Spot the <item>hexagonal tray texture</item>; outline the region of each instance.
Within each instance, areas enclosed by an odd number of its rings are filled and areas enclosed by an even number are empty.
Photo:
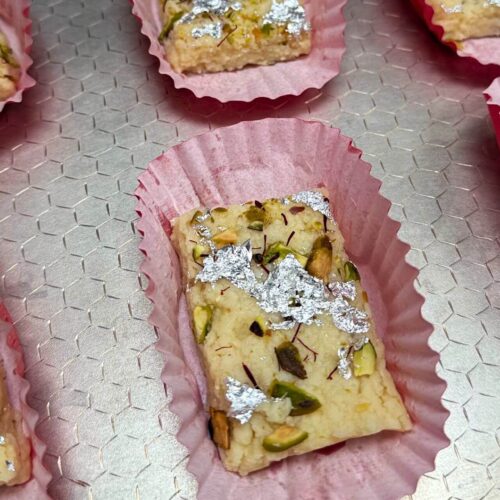
[[[431,344],[442,353],[439,372],[449,383],[444,400],[451,413],[445,429],[453,444],[438,455],[436,470],[421,479],[413,500],[500,498],[500,451],[498,433],[500,358],[500,184],[499,154],[482,94],[493,78],[487,69],[460,59],[434,41],[410,9],[397,0],[351,0],[345,9],[347,50],[340,75],[322,90],[276,101],[222,105],[210,100],[195,100],[189,92],[175,91],[167,78],[161,76],[125,0],[35,0],[31,13],[34,21],[33,75],[39,83],[25,94],[22,105],[9,105],[0,117],[0,292],[13,317],[25,351],[27,375],[33,388],[29,401],[42,414],[37,433],[48,443],[47,465],[55,475],[49,491],[55,499],[144,499],[195,498],[197,484],[185,469],[186,452],[174,438],[177,423],[167,408],[169,394],[158,380],[164,362],[154,348],[156,334],[146,321],[150,306],[143,293],[147,281],[137,272],[141,259],[134,227],[136,178],[148,162],[173,145],[200,132],[243,120],[274,116],[296,116],[328,122],[352,137],[383,183],[381,192],[394,203],[390,215],[403,223],[399,236],[412,246],[410,261],[422,271],[416,287],[426,296],[424,315],[437,326]]]

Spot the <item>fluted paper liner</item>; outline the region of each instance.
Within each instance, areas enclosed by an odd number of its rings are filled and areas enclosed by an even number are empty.
[[[470,39],[460,42],[447,41],[443,40],[444,32],[444,28],[440,25],[434,23],[433,18],[435,13],[433,7],[427,4],[426,0],[411,0],[416,10],[423,19],[432,33],[436,36],[437,39],[454,50],[460,57],[470,57],[485,65],[491,64],[500,65],[500,37],[487,37],[474,39]]]
[[[4,101],[0,101],[0,113],[8,102],[21,102],[23,91],[35,85],[35,80],[28,75],[28,70],[33,62],[29,55],[32,46],[31,27],[31,21],[29,17],[30,0],[0,0],[0,31],[4,33],[20,67],[21,75],[17,85],[17,92]]]
[[[163,379],[172,395],[171,410],[179,417],[180,425],[177,438],[190,452],[187,468],[199,481],[199,499],[218,499],[253,498],[263,500],[306,499],[394,499],[413,492],[420,476],[433,469],[435,454],[448,443],[442,429],[448,412],[440,405],[445,383],[435,373],[438,355],[429,348],[428,339],[434,328],[421,317],[422,297],[415,291],[413,283],[418,272],[404,260],[409,247],[396,237],[400,224],[387,217],[391,203],[379,194],[380,181],[370,176],[370,166],[360,159],[360,152],[339,131],[315,122],[306,122],[296,119],[267,119],[261,121],[247,122],[196,137],[173,148],[149,164],[147,171],[139,179],[137,212],[142,216],[137,226],[143,237],[141,248],[145,256],[141,270],[150,278],[146,293],[155,305],[149,321],[159,330],[158,348],[166,358]],[[366,438],[349,440],[346,445],[287,459],[244,478],[224,470],[207,430],[207,417],[203,407],[205,382],[200,370],[196,347],[189,325],[180,279],[179,262],[169,238],[172,218],[197,206],[217,206],[284,195],[321,186],[328,188],[334,214],[344,235],[348,252],[360,270],[363,285],[368,292],[378,333],[384,339],[388,366],[414,423],[413,429],[406,433],[386,432]]]
[[[305,8],[313,27],[312,36],[312,49],[310,54],[291,61],[282,62],[269,66],[250,66],[237,71],[206,74],[180,74],[174,71],[166,59],[164,47],[158,40],[163,23],[158,0],[131,0],[133,5],[133,13],[142,23],[141,31],[150,41],[149,53],[159,59],[159,72],[171,77],[176,88],[187,88],[198,97],[213,97],[221,102],[238,101],[248,102],[260,97],[273,99],[286,95],[299,95],[309,88],[318,89],[339,73],[340,61],[345,48],[343,35],[345,24],[342,9],[347,0],[305,0]]]
[[[11,405],[22,417],[24,434],[29,438],[31,445],[32,472],[30,480],[22,485],[11,487],[0,487],[0,498],[16,500],[42,500],[51,498],[47,495],[47,487],[52,476],[43,465],[42,461],[47,447],[40,440],[34,431],[39,418],[38,413],[27,404],[26,399],[30,386],[29,382],[23,377],[24,371],[24,364],[21,346],[9,315],[5,307],[0,302],[0,354],[4,367],[6,379],[5,379]]]
[[[492,83],[484,92],[485,97],[487,101],[488,107],[495,131],[498,145],[500,149],[500,77],[495,79]]]

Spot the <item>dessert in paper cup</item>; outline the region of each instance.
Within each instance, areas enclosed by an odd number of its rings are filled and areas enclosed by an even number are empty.
[[[199,498],[230,499],[252,494],[264,499],[352,498],[397,498],[413,492],[420,476],[434,468],[435,454],[448,443],[442,429],[447,413],[440,403],[445,384],[435,373],[438,356],[427,344],[433,327],[421,317],[422,298],[412,286],[418,272],[404,261],[409,247],[397,239],[399,224],[387,217],[390,203],[379,194],[380,182],[370,176],[370,166],[360,159],[360,152],[336,129],[296,119],[271,119],[243,123],[193,138],[150,163],[136,191],[144,260],[142,270],[150,279],[146,293],[155,305],[149,321],[160,331],[159,349],[166,357],[163,378],[173,397],[170,407],[181,420],[177,438],[191,452],[187,466],[199,482]]]
[[[474,58],[483,65],[493,64],[500,65],[500,6],[494,2],[481,2],[477,0],[411,0],[414,6],[433,34],[441,41],[456,51],[459,56]]]
[[[223,102],[238,101],[249,102],[260,97],[273,99],[286,95],[298,95],[311,88],[318,89],[339,73],[340,60],[345,49],[343,37],[345,22],[341,12],[346,0],[256,0],[252,2],[235,0],[191,0],[184,2],[177,0],[132,0],[134,14],[142,24],[141,32],[150,39],[150,53],[159,59],[159,72],[171,76],[176,88],[188,88],[198,97],[211,97]]]
[[[29,17],[30,4],[28,0],[11,1],[7,0],[0,0],[0,113],[8,102],[21,102],[23,91],[34,86],[35,82],[27,73],[32,63],[32,59],[28,55],[32,45],[31,30],[31,21]]]
[[[495,79],[492,83],[484,92],[491,118],[494,128],[496,134],[497,142],[500,149],[500,77]]]
[[[0,302],[0,354],[2,378],[0,385],[1,410],[0,415],[0,497],[7,499],[48,499],[47,487],[52,475],[45,469],[42,462],[46,447],[35,434],[35,426],[38,420],[38,413],[27,405],[26,398],[30,386],[27,380],[23,378],[24,366],[21,348],[18,338],[5,307]]]

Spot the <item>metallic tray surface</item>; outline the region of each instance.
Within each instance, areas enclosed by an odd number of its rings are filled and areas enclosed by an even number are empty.
[[[393,202],[390,216],[402,222],[400,237],[412,246],[408,261],[421,270],[417,287],[425,296],[424,316],[436,326],[431,345],[442,354],[438,373],[449,383],[443,402],[451,413],[445,430],[453,443],[437,456],[436,470],[421,478],[413,500],[500,498],[500,448],[499,443],[500,379],[500,158],[482,94],[493,78],[493,72],[458,58],[434,41],[406,3],[396,0],[350,0],[345,10],[347,49],[340,74],[321,91],[309,91],[297,98],[222,105],[210,99],[197,100],[187,91],[175,91],[168,78],[160,76],[127,0],[35,0],[32,9],[34,38],[32,75],[39,81],[19,105],[9,105],[0,117],[0,294],[14,318],[25,352],[27,376],[33,386],[28,400],[41,414],[38,432],[48,445],[46,462],[54,477],[49,493],[56,499],[143,499],[196,498],[196,481],[186,470],[187,452],[175,439],[177,422],[167,408],[169,393],[159,381],[163,360],[154,348],[156,333],[146,322],[150,306],[143,292],[147,282],[140,272],[139,236],[134,232],[136,179],[148,162],[173,145],[204,131],[250,119],[291,116],[320,120],[342,129],[364,152],[364,158],[373,165],[373,174],[382,180],[382,193]]]

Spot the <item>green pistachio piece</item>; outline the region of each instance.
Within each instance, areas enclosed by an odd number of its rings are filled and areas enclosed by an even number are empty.
[[[317,398],[290,382],[274,380],[270,387],[269,391],[271,396],[276,398],[289,397],[292,404],[292,409],[289,416],[299,416],[314,412],[321,407],[321,404]]]
[[[367,342],[361,349],[354,352],[353,357],[353,362],[354,374],[356,377],[373,374],[376,368],[376,363],[377,355],[374,347],[371,342]]]
[[[265,23],[267,24],[263,24],[261,28],[261,32],[268,37],[273,29],[273,25],[269,23]]]
[[[344,279],[345,281],[349,281],[353,280],[355,281],[359,281],[360,279],[359,273],[356,267],[352,262],[349,261],[344,264]]]
[[[285,258],[288,254],[292,254],[299,262],[302,266],[306,266],[307,262],[307,257],[297,252],[289,247],[285,245],[281,242],[276,242],[269,246],[264,255],[263,262],[265,265],[269,263],[273,262],[277,263]]]
[[[265,224],[261,221],[253,221],[246,227],[249,229],[257,231],[263,231],[264,225]]]
[[[264,438],[263,442],[263,446],[266,451],[273,452],[279,452],[284,451],[302,442],[308,437],[308,433],[298,428],[287,425],[283,425],[279,427],[272,433]]]
[[[302,363],[299,351],[293,343],[289,341],[285,341],[275,348],[275,352],[278,360],[279,365],[283,370],[296,376],[301,379],[307,378],[307,373]]]
[[[19,66],[17,62],[13,56],[13,53],[9,46],[0,43],[0,58],[2,59],[8,64],[13,67],[18,68]]]
[[[180,11],[172,15],[168,21],[165,24],[158,38],[158,39],[161,43],[168,35],[173,28],[176,22],[180,20],[184,13]]]
[[[199,264],[203,264],[203,258],[209,255],[209,249],[206,247],[202,245],[197,244],[193,249],[192,253],[194,261]]]
[[[213,312],[213,306],[209,305],[201,306],[199,305],[194,308],[193,315],[193,323],[196,340],[198,344],[203,344],[205,340],[206,336],[210,331],[212,326]]]
[[[252,205],[246,210],[244,214],[246,218],[249,222],[259,221],[263,222],[265,218],[265,210],[254,205]]]

